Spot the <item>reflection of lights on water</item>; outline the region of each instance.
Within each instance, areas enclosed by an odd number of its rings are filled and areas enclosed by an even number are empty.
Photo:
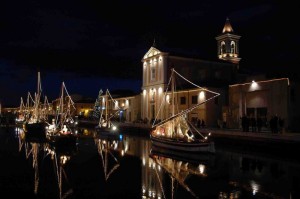
[[[84,135],[88,135],[89,133],[87,129],[84,129],[83,133]]]
[[[144,156],[142,162],[143,160],[143,166],[145,166],[146,162],[145,158]]]
[[[252,194],[255,195],[259,190],[259,186],[260,188],[259,183],[258,185],[255,181],[251,181],[250,183],[252,190]]]
[[[205,165],[201,164],[199,166],[199,170],[201,174],[203,174],[205,169]]]
[[[68,156],[61,156],[60,159],[62,164],[64,164],[71,158]]]
[[[152,191],[152,196],[154,199],[156,194],[155,191]]]
[[[119,136],[120,141],[121,140],[123,139],[123,135],[121,133]]]
[[[122,157],[123,156],[124,156],[125,153],[123,149],[121,152]]]
[[[155,161],[154,163],[153,161],[152,168],[155,169],[156,163],[155,165]]]
[[[143,194],[146,193],[145,185],[144,187],[143,185],[142,190]]]

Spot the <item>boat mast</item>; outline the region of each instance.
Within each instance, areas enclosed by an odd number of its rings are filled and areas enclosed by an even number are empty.
[[[61,122],[60,120],[61,126],[61,128],[63,128],[63,124],[64,118],[63,119],[64,115],[63,111],[64,105],[64,82],[62,82],[61,92],[60,105],[60,118]]]
[[[38,76],[37,87],[37,92],[35,96],[35,103],[34,114],[36,118],[37,121],[39,121],[40,117],[39,111],[40,97],[41,88],[39,87],[41,87],[40,78],[40,72],[38,72]]]
[[[108,119],[108,114],[107,116],[108,112],[107,110],[108,106],[108,90],[106,90],[105,99],[105,116],[106,126],[109,127],[110,127],[110,125]]]
[[[171,76],[172,79],[170,80],[172,81],[171,86],[171,93],[172,99],[171,97],[172,101],[172,105],[171,103],[172,107],[172,116],[176,115],[175,114],[175,109],[174,104],[175,106],[174,97],[174,69],[172,69]]]
[[[175,87],[174,89],[175,85],[173,84],[175,84],[174,75],[174,68],[172,68],[171,73],[171,95],[172,105],[171,103],[172,109],[172,116],[176,115],[175,114],[175,102],[174,91]],[[172,120],[172,130],[173,134],[171,135],[175,135],[176,132],[173,131],[175,131],[175,127],[174,120]]]

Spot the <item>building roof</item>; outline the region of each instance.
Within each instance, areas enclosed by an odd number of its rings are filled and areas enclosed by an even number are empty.
[[[222,33],[233,33],[234,32],[229,20],[228,16],[226,19],[226,21],[224,27],[222,31]]]

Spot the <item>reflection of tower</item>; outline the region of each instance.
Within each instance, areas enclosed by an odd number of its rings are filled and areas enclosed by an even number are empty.
[[[163,180],[163,172],[159,165],[156,164],[153,160],[154,159],[149,158],[151,146],[150,142],[147,140],[141,140],[141,145],[145,147],[141,147],[142,154],[141,152],[142,162],[142,198],[164,198],[164,196],[162,191],[161,182],[159,182],[159,178]]]
[[[216,37],[218,49],[218,58],[222,60],[228,61],[232,63],[238,64],[241,59],[240,57],[239,59],[239,40],[241,36],[234,34],[234,32],[229,20],[229,18],[227,18],[223,29],[222,34]]]

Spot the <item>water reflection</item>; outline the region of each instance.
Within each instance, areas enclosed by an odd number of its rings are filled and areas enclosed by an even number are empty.
[[[149,167],[153,169],[156,175],[158,183],[160,190],[158,191],[152,190],[148,190],[148,194],[145,186],[143,189],[143,198],[147,198],[147,196],[155,198],[157,193],[157,198],[167,198],[164,188],[165,187],[163,183],[167,180],[162,174],[162,172],[166,172],[168,174],[171,181],[171,192],[170,197],[173,198],[175,197],[175,188],[180,184],[186,191],[190,193],[193,197],[198,198],[198,197],[194,192],[189,186],[187,180],[190,175],[196,175],[202,177],[206,177],[207,175],[205,171],[206,165],[202,162],[197,163],[193,163],[157,154],[152,152],[149,160]],[[199,156],[206,156],[206,154],[202,154],[204,155]]]
[[[54,185],[50,185],[52,176],[54,177],[57,184],[58,189],[56,198],[65,198],[73,193],[73,190],[68,181],[68,176],[65,170],[66,166],[70,160],[77,152],[77,145],[69,146],[54,145],[56,143],[49,143],[44,140],[40,142],[35,141],[31,141],[25,138],[24,133],[22,129],[17,129],[19,142],[19,151],[21,152],[23,147],[25,153],[26,159],[32,161],[32,165],[34,172],[34,195],[44,195],[45,188],[50,190],[48,190],[51,194],[55,195],[56,191],[54,191]],[[49,181],[43,184],[43,188],[41,191],[39,188],[41,183],[40,176],[40,171],[44,174],[42,182]],[[55,172],[50,174],[44,171],[50,169]],[[39,165],[42,164],[42,166]]]
[[[111,174],[120,166],[120,162],[115,152],[119,152],[120,154],[118,155],[124,155],[124,150],[119,142],[119,140],[101,139],[96,138],[95,141],[96,147],[97,145],[97,149],[102,161],[102,164],[104,172],[105,180],[107,181]]]
[[[67,171],[66,173],[65,168],[71,159],[77,152],[77,147],[75,142],[74,145],[63,146],[59,145],[55,145],[55,143],[50,145],[49,144],[46,148],[47,155],[50,155],[52,161],[54,165],[54,170],[57,181],[59,192],[59,198],[65,198],[70,195],[73,194],[73,189],[69,181]]]
[[[34,171],[34,186],[32,190],[41,198],[65,198],[70,197],[83,198],[88,194],[89,198],[124,198],[128,197],[135,198],[162,198],[166,199],[173,198],[260,198],[264,199],[275,198],[299,198],[300,182],[300,164],[298,160],[279,159],[274,156],[268,156],[264,154],[254,154],[248,151],[234,150],[216,145],[216,155],[197,155],[179,154],[168,151],[158,151],[152,147],[148,137],[142,137],[134,136],[124,133],[121,139],[106,139],[93,136],[93,129],[85,129],[78,132],[82,135],[79,142],[79,147],[65,151],[47,143],[29,142],[24,142],[21,133],[17,133],[19,140],[19,151],[24,153]]]

